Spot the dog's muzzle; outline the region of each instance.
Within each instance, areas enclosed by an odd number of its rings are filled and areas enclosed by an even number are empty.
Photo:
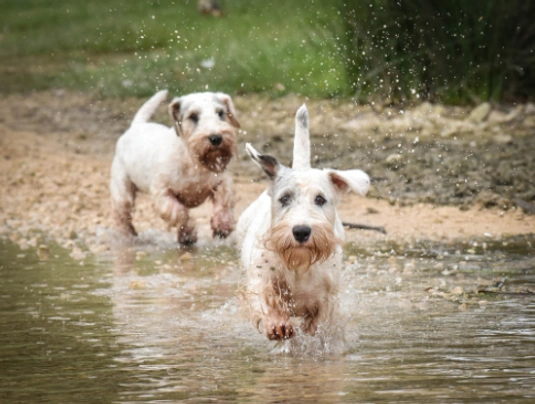
[[[216,147],[221,145],[223,139],[222,135],[219,134],[209,135],[208,139],[211,144]]]
[[[309,240],[312,230],[309,226],[301,225],[297,225],[293,227],[292,232],[295,240],[300,243],[304,243]]]

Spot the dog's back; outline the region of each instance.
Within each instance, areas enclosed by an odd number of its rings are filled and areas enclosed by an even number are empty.
[[[181,139],[177,137],[173,128],[157,123],[149,121],[156,110],[167,98],[168,90],[160,90],[142,105],[134,117],[131,125],[117,141],[116,151],[112,167],[112,172],[121,173],[120,177],[126,178],[135,185],[138,190],[149,192],[152,182],[156,176],[163,171],[171,170],[173,165],[173,156],[177,154],[177,150],[181,149],[182,143]]]

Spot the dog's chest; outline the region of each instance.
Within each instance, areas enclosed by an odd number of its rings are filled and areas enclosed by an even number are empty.
[[[209,197],[220,182],[219,178],[214,178],[214,175],[206,170],[200,169],[190,164],[186,161],[176,162],[172,170],[168,170],[162,177],[163,181],[158,182],[167,186],[182,204],[188,208],[193,208],[199,206]]]
[[[325,300],[326,296],[338,292],[338,275],[337,271],[326,270],[325,266],[320,264],[312,267],[304,273],[299,274],[293,271],[281,268],[277,271],[271,272],[271,282],[274,289],[277,294],[292,307],[293,316],[302,316],[315,311],[321,302]]]
[[[194,181],[186,181],[180,186],[173,190],[178,200],[184,205],[189,208],[193,208],[198,206],[204,202],[212,193],[212,189],[211,182],[207,181],[203,183]]]

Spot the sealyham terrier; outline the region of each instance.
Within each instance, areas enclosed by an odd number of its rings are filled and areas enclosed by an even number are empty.
[[[155,209],[170,227],[178,227],[178,242],[186,246],[197,241],[195,223],[189,215],[189,209],[199,206],[209,197],[213,203],[213,214],[210,221],[214,237],[227,237],[234,228],[233,208],[234,204],[231,179],[224,171],[237,149],[235,129],[240,127],[231,98],[228,94],[207,92],[190,94],[175,99],[168,105],[173,124],[171,128],[149,121],[150,117],[167,96],[167,89],[157,93],[142,106],[136,114],[130,127],[118,140],[111,170],[111,181],[110,185],[113,215],[117,226],[124,232],[136,236],[136,231],[132,224],[132,211],[137,191],[150,193],[154,199]]]
[[[342,195],[351,190],[365,196],[370,184],[368,175],[359,170],[314,169],[310,167],[310,143],[308,127],[308,114],[305,104],[296,112],[295,133],[292,168],[284,167],[275,157],[260,154],[250,144],[246,144],[246,151],[252,159],[271,179],[270,187],[244,211],[239,220],[236,231],[241,242],[241,260],[247,272],[247,281],[244,299],[252,312],[252,323],[271,340],[289,339],[295,335],[294,322],[299,319],[302,332],[315,335],[319,324],[333,324],[339,309],[338,297],[344,229],[336,209]]]

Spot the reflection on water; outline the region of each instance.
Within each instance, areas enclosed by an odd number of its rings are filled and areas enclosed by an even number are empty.
[[[533,402],[535,396],[535,261],[532,236],[491,243],[472,242],[443,245],[428,243],[404,245],[385,244],[363,247],[347,245],[342,304],[348,315],[346,334],[347,351],[340,355],[323,355],[321,350],[284,354],[251,327],[239,308],[236,294],[242,279],[235,250],[224,245],[204,245],[190,252],[149,244],[120,249],[112,255],[73,261],[63,249],[51,247],[51,251],[23,250],[7,242],[0,244],[0,394],[1,402],[147,402],[154,401],[279,402],[306,401],[315,402],[398,401],[415,402]],[[301,347],[311,341],[300,340]]]

